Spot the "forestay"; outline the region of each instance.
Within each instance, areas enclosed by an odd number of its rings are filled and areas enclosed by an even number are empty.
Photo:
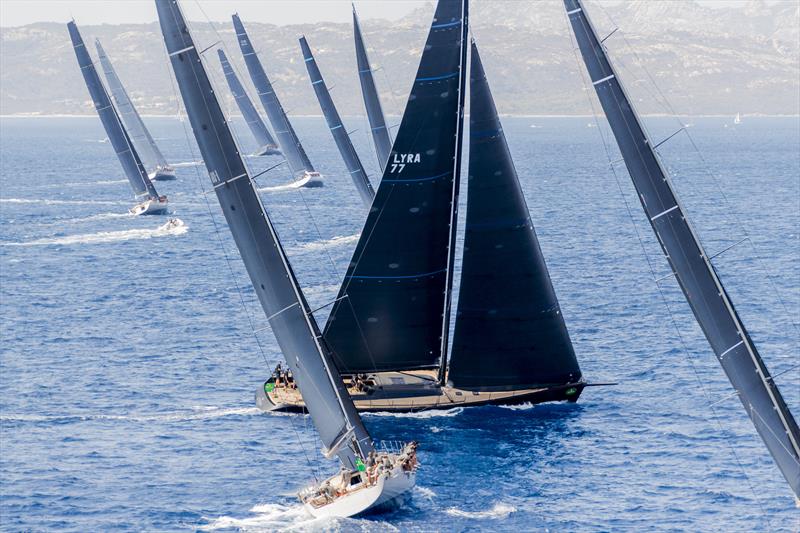
[[[306,39],[304,35],[299,39],[305,64],[309,74],[310,80],[331,133],[352,180],[364,204],[369,208],[375,195],[373,188],[352,143],[349,135],[343,124]]]
[[[701,328],[757,430],[796,495],[800,497],[800,433],[793,417],[735,309],[677,198],[670,181],[632,105],[580,0],[565,0],[566,9],[586,66],[645,212],[682,290]]]
[[[479,55],[477,46],[472,43],[470,68],[470,138],[467,207],[461,279],[448,381],[457,388],[477,391],[509,390],[574,383],[580,380],[581,373],[524,197]]]
[[[372,442],[333,366],[327,350],[320,342],[321,336],[273,226],[259,199],[254,183],[247,171],[176,0],[155,0],[166,46],[192,128],[219,202],[265,314],[297,383],[323,445],[334,452],[348,469],[356,469],[357,453],[364,458],[373,448]],[[349,446],[351,436],[357,440],[358,453]],[[221,321],[234,318],[220,314]]]
[[[446,351],[458,190],[460,169],[467,20],[467,2],[460,0],[441,0],[438,5],[391,155],[325,330],[325,337],[334,352],[338,368],[342,373],[438,367]]]
[[[111,144],[114,149],[132,188],[136,196],[148,196],[152,198],[158,198],[158,194],[149,178],[136,150],[127,134],[106,90],[100,79],[90,55],[86,48],[75,22],[70,21],[68,27],[73,47],[83,76],[93,102]]]

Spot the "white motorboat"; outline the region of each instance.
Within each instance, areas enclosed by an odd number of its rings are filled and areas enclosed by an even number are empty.
[[[323,187],[324,183],[322,175],[316,171],[305,171],[301,177],[295,182],[299,187],[312,188]]]

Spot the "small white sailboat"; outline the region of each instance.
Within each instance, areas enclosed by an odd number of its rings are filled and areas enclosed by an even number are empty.
[[[316,517],[348,517],[382,509],[401,500],[415,484],[417,463],[415,442],[382,450],[377,450],[339,376],[330,350],[325,342],[269,216],[261,202],[254,182],[249,174],[207,74],[184,17],[176,0],[156,0],[159,21],[172,66],[191,125],[222,210],[268,321],[289,366],[323,446],[325,458],[338,458],[341,464],[340,473],[301,491],[298,496],[309,513]]]
[[[739,125],[737,124],[741,124],[741,117],[740,113],[737,112],[737,113],[734,119],[734,124]]]

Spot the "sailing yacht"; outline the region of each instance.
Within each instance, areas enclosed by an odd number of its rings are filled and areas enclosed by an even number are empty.
[[[111,144],[115,151],[136,198],[139,202],[130,209],[131,214],[137,215],[166,213],[168,209],[168,198],[158,194],[146,170],[132,141],[124,127],[119,115],[101,81],[75,22],[71,21],[67,25],[78,63],[93,102]]]
[[[153,138],[130,99],[111,62],[97,38],[95,44],[99,59],[111,92],[112,99],[128,133],[141,158],[151,180],[158,181],[175,180],[176,176],[174,168],[168,164],[165,158],[157,146]]]
[[[563,0],[582,57],[645,213],[666,257],[672,272],[708,342],[766,447],[800,503],[800,430],[782,395],[745,327],[675,192],[665,168],[635,109],[604,46],[586,12],[582,0]]]
[[[734,124],[736,125],[741,124],[741,117],[740,113],[737,112],[737,113],[734,119]]]
[[[406,497],[415,483],[417,464],[415,441],[393,449],[377,450],[335,368],[330,350],[324,340],[270,218],[259,198],[254,182],[245,165],[182,13],[176,0],[156,0],[161,30],[186,110],[214,190],[265,315],[290,368],[323,446],[322,453],[327,458],[338,458],[342,468],[340,472],[299,492],[298,497],[308,512],[314,517],[347,517],[378,510],[397,503]],[[459,12],[459,25],[466,25],[465,18]]]
[[[219,48],[218,53],[223,72],[231,92],[244,119],[259,147],[253,155],[261,156],[282,154],[277,144],[261,118],[230,63],[229,62],[224,51]]]
[[[238,14],[233,14],[232,19],[238,42],[251,78],[277,138],[279,146],[285,157],[290,170],[298,186],[309,187],[320,187],[324,184],[322,175],[314,169],[281,104],[254,48]]]
[[[494,404],[537,403],[547,401],[576,401],[586,385],[541,251],[476,46],[458,32],[458,26],[436,14],[398,133],[367,219],[323,334],[358,410],[401,412]],[[466,55],[470,48],[470,145],[468,195],[462,272],[452,348],[448,357],[458,198],[460,181],[463,110],[467,72]],[[291,386],[290,376],[275,374],[256,390],[256,404],[264,410],[302,411],[302,399]],[[440,0],[440,9],[455,9],[456,0]]]

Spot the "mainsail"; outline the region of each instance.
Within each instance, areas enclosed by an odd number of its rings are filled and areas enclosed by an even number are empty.
[[[446,352],[460,173],[467,21],[467,4],[465,0],[439,0],[395,143],[367,219],[325,329],[325,337],[334,352],[338,369],[344,373],[438,367]]]
[[[373,76],[373,71],[371,67],[363,39],[357,14],[353,6],[353,17],[355,48],[360,82],[368,119],[370,126],[379,166],[382,171],[387,161],[392,148],[392,142],[380,101]]]
[[[367,207],[371,206],[375,193],[356,151],[352,144],[350,137],[343,124],[306,39],[303,35],[300,42],[305,64],[314,90],[329,128],[350,175],[362,200]]]
[[[151,174],[169,166],[165,158],[158,148],[155,142],[129,97],[125,89],[116,73],[112,63],[104,51],[99,39],[95,39],[95,44],[100,62],[110,89],[112,98],[128,132],[139,154],[146,169]]]
[[[314,168],[307,156],[272,86],[238,15],[234,13],[232,17],[237,39],[249,73],[264,108],[292,173],[296,177],[306,172],[314,172]]]
[[[269,217],[260,201],[253,181],[248,173],[176,0],[156,0],[161,29],[192,128],[223,212],[269,323],[292,371],[321,440],[327,451],[338,456],[347,468],[355,470],[358,457],[364,458],[374,447],[336,371],[327,349],[320,341],[321,335]]]
[[[218,48],[219,59],[230,90],[244,119],[252,134],[259,146],[259,153],[266,153],[277,149],[277,145],[245,90],[242,84],[229,62],[223,50]]]
[[[580,0],[565,0],[565,6],[579,47],[591,79],[646,214],[688,303],[708,341],[762,439],[796,496],[800,497],[800,431],[782,396],[736,311],[697,235],[692,228],[650,139],[607,56],[606,51],[587,15]]]
[[[86,48],[79,31],[74,21],[70,21],[67,25],[75,53],[83,76],[96,110],[100,118],[111,144],[115,151],[132,188],[136,196],[147,196],[151,198],[158,198],[158,194],[150,180],[135,148],[123,126],[107,92],[100,79],[90,55]]]
[[[471,50],[470,97],[470,132],[468,197],[460,290],[447,382],[460,389],[488,391],[520,389],[579,382],[581,373],[535,232],[480,58],[477,47],[473,41]]]

